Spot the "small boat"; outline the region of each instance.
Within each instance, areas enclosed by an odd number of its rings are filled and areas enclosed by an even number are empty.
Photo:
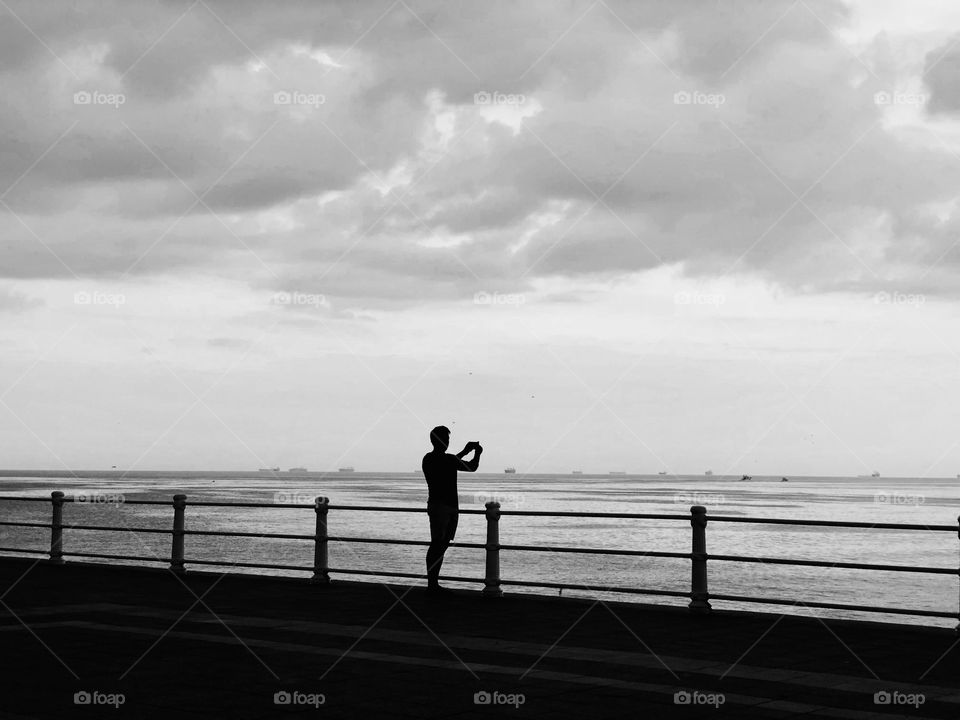
[[[350,466],[345,466],[347,467],[342,467],[338,468],[339,473],[340,472],[353,472],[355,471],[354,467]]]
[[[871,473],[871,477],[875,478],[879,478],[880,477],[880,473],[877,471],[875,471]]]
[[[259,472],[279,472],[281,467],[277,466],[276,467],[268,468],[259,468]]]
[[[782,477],[781,480],[781,482],[789,482],[789,479],[785,477]]]
[[[583,473],[583,471],[579,470],[575,470],[570,474],[577,475],[582,475]]]
[[[711,476],[713,475],[713,471],[712,470],[708,470],[704,472],[706,476]]]
[[[288,472],[293,473],[303,473],[308,472],[307,468],[303,467],[293,467],[288,470]]]
[[[667,474],[667,472],[665,471],[659,471],[658,474],[662,476]]]
[[[508,467],[504,469],[504,473],[511,474],[515,474],[516,472],[516,468],[512,467]]]
[[[741,482],[745,481],[749,481],[753,479],[752,476],[744,474],[741,478],[740,480]]]

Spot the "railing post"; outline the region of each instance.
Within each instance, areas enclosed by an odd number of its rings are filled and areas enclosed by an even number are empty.
[[[709,598],[707,578],[707,560],[705,531],[707,523],[706,510],[705,506],[691,506],[692,543],[692,554],[691,601],[688,606],[691,612],[701,614],[709,613],[711,609]]]
[[[170,568],[173,572],[180,573],[185,573],[184,560],[184,541],[185,519],[185,511],[187,496],[183,494],[175,494],[173,498],[174,518],[172,536],[172,548]]]
[[[328,524],[329,498],[318,496],[315,500],[316,526],[315,537],[314,570],[311,582],[317,584],[330,584],[328,560]]]
[[[51,493],[52,507],[51,540],[49,559],[50,564],[60,565],[64,564],[62,549],[62,539],[63,517],[64,493],[61,491],[55,491]]]
[[[499,536],[500,502],[488,502],[485,504],[487,524],[485,584],[482,594],[487,597],[501,597],[503,592],[500,586],[500,574],[499,555],[500,551]]]

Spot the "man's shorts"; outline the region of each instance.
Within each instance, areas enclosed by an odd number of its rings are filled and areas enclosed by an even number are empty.
[[[428,514],[430,525],[431,539],[431,543],[437,544],[448,543],[454,540],[458,524],[459,513],[458,509],[443,505],[433,504],[428,504]]]

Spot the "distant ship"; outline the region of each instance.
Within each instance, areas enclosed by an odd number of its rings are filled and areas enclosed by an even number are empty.
[[[288,472],[293,473],[301,473],[308,472],[307,468],[303,467],[293,467],[288,470]]]
[[[281,467],[277,466],[276,467],[268,468],[259,468],[259,472],[279,472]]]
[[[712,470],[707,470],[706,472],[705,470],[705,475],[710,476],[714,475]]]
[[[584,471],[580,470],[573,470],[571,474],[578,475],[582,475]]]
[[[609,474],[612,475],[626,475],[626,471],[610,471]]]
[[[789,482],[789,479],[785,477],[782,477],[781,480],[781,482]]]
[[[354,467],[350,466],[345,466],[347,467],[342,467],[338,468],[339,473],[340,472],[353,472],[355,471]]]
[[[511,474],[517,473],[516,472],[516,468],[512,467],[508,467],[504,469],[504,473]]]
[[[668,473],[665,471],[660,471],[659,470],[658,475],[665,475]]]
[[[740,481],[748,481],[752,480],[752,476],[751,476],[744,474],[742,476]]]
[[[879,478],[880,477],[880,473],[877,471],[873,471],[875,472],[871,473],[871,477],[875,478]]]

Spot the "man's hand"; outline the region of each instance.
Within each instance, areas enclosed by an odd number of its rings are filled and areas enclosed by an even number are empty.
[[[472,450],[478,453],[482,452],[482,447],[479,442],[475,441],[470,441],[465,445],[463,453],[468,453]]]

